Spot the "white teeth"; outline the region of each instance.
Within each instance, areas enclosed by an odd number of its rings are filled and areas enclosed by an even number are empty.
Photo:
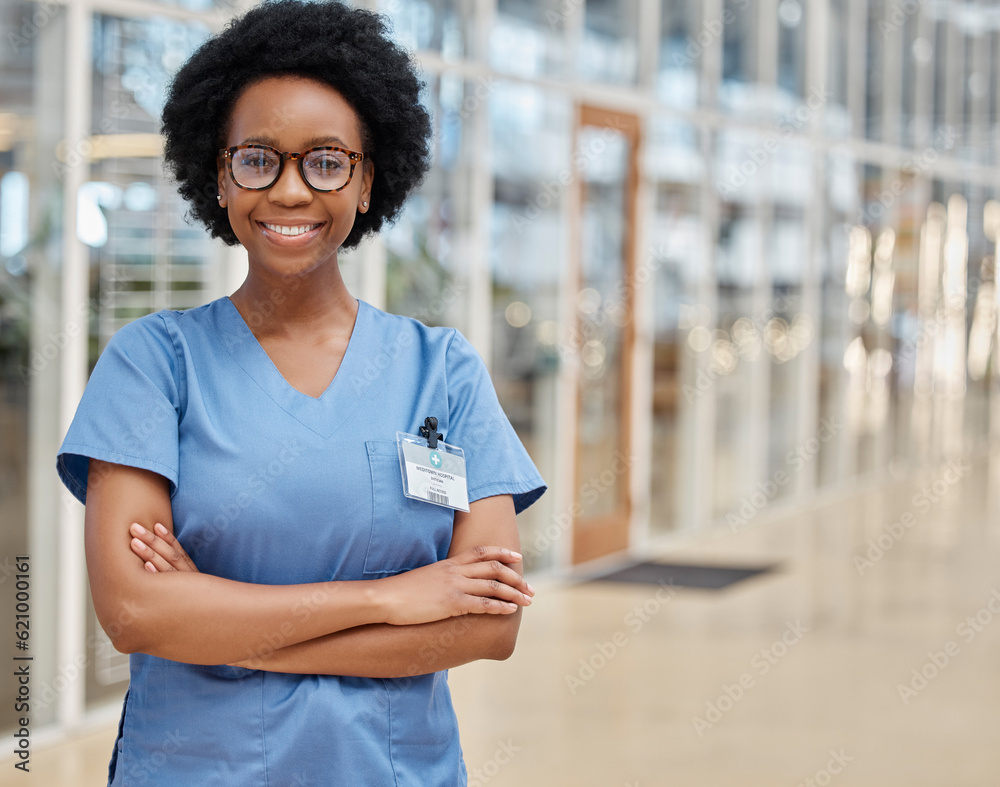
[[[295,226],[281,226],[264,223],[265,228],[277,233],[288,236],[296,236],[302,234],[318,227],[318,224]]]

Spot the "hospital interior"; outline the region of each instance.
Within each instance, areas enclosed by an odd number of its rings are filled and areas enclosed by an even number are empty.
[[[1000,288],[1000,2],[977,0],[357,0],[388,18],[393,36],[417,61],[433,129],[433,167],[394,225],[338,259],[352,294],[376,307],[461,331],[483,357],[505,412],[549,487],[518,519],[525,571],[537,591],[509,660],[473,662],[449,672],[470,786],[669,787],[990,787],[1000,784],[1000,622]],[[30,594],[30,773],[17,768],[21,719],[14,676],[0,681],[0,787],[104,785],[128,677],[128,657],[113,650],[92,609],[84,557],[83,508],[58,482],[54,458],[97,357],[118,328],[152,311],[192,308],[235,291],[247,272],[245,254],[194,225],[163,166],[159,114],[170,77],[203,40],[253,4],[242,0],[0,0],[0,635],[9,658],[20,656],[14,622],[22,592]]]

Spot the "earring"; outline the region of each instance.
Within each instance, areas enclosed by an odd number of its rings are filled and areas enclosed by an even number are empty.
[[[222,195],[217,195],[217,200],[221,202],[222,197],[220,196]]]
[[[368,203],[369,202],[365,201],[361,204],[363,204],[363,207],[367,208],[368,207]]]

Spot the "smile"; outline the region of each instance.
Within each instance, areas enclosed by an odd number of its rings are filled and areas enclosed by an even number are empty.
[[[261,222],[264,227],[273,232],[288,236],[297,236],[315,229],[322,225],[318,224],[311,224],[292,226],[274,225]]]

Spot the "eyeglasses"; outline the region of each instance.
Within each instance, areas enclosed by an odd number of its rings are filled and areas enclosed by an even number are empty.
[[[308,186],[317,192],[331,192],[343,190],[351,181],[356,164],[364,160],[364,154],[337,147],[321,146],[301,152],[281,152],[270,146],[259,144],[245,144],[219,150],[220,157],[228,159],[228,168],[233,181],[238,187],[249,190],[264,190],[274,185],[282,173],[285,160],[297,160],[300,173]]]

